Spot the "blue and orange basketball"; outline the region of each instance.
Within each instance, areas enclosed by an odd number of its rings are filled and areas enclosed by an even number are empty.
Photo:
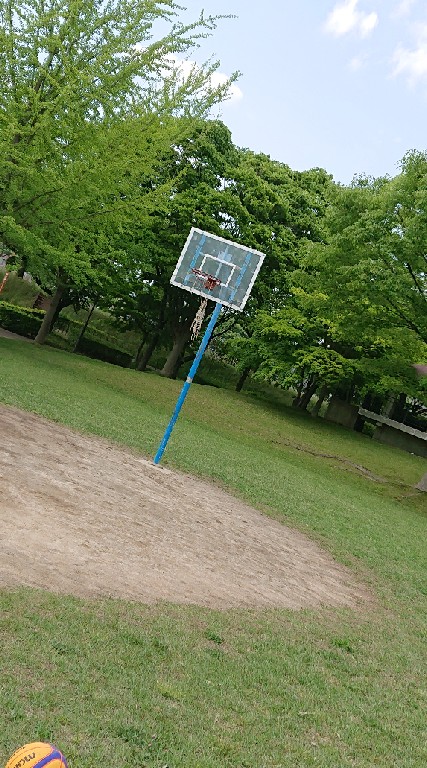
[[[46,765],[46,768],[68,768],[66,759],[58,749],[52,744],[41,742],[33,742],[25,745],[16,750],[7,763],[5,768],[42,768]]]

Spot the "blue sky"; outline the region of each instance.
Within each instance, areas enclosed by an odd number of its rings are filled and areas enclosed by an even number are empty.
[[[187,8],[184,19],[197,17],[202,9],[211,14],[234,14],[239,18],[222,21],[213,37],[204,42],[198,54],[199,62],[212,53],[221,60],[221,72],[228,73],[239,69],[242,73],[234,99],[222,107],[222,118],[231,130],[236,144],[266,153],[298,170],[322,166],[342,183],[349,183],[356,172],[375,176],[397,174],[399,161],[409,149],[427,150],[427,0],[257,0],[181,0]]]

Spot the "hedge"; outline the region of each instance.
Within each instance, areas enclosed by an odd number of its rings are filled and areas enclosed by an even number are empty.
[[[23,336],[35,339],[45,314],[43,310],[31,309],[16,306],[0,300],[0,327]],[[124,367],[129,367],[133,359],[132,355],[102,342],[97,341],[84,336],[79,342],[78,351],[86,356]],[[59,318],[56,327],[62,330],[68,330],[69,322],[67,318]],[[71,321],[75,331],[79,331],[81,327],[80,323]]]
[[[34,339],[38,332],[45,313],[41,310],[26,308],[7,303],[9,302],[0,301],[0,326],[5,329],[23,336]]]
[[[94,340],[84,336],[79,343],[77,351],[89,357],[120,366],[125,368],[129,367],[132,361],[133,357],[131,354],[124,352],[104,343]]]

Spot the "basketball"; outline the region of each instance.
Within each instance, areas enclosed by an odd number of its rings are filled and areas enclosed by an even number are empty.
[[[42,768],[43,765],[49,768],[68,768],[66,759],[58,749],[52,744],[41,742],[33,742],[25,745],[16,750],[7,762],[5,768]]]

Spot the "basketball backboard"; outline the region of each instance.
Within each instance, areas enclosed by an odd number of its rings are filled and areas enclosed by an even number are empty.
[[[265,256],[263,253],[211,234],[196,228],[192,228],[181,254],[171,279],[171,284],[221,304],[237,310],[243,310]]]

